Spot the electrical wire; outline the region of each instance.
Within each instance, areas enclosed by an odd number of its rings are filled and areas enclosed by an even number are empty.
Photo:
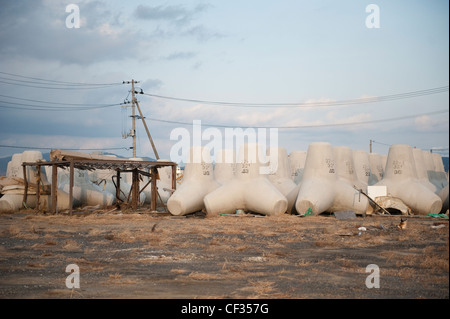
[[[417,97],[446,92],[449,90],[449,86],[443,86],[434,88],[389,95],[353,99],[336,101],[299,102],[295,103],[255,103],[235,102],[211,101],[196,99],[190,99],[166,96],[146,93],[139,93],[141,94],[157,98],[171,100],[186,102],[225,106],[244,107],[282,107],[280,106],[289,107],[317,107],[336,106],[371,103],[396,100]]]
[[[86,85],[93,86],[97,86],[116,85],[120,85],[124,84],[123,82],[107,83],[87,83],[75,82],[59,81],[53,80],[34,77],[30,77],[11,73],[4,72],[0,71],[0,74],[8,75],[10,76],[28,79],[30,79],[42,82],[50,82],[47,84],[60,85],[79,85],[88,86]],[[18,80],[13,79],[9,79],[9,80],[18,81]],[[38,83],[40,82],[36,82],[34,83]]]
[[[4,105],[0,104],[0,108],[7,108],[17,110],[21,110],[44,111],[78,111],[91,110],[111,107],[118,106],[122,104],[110,104],[95,106],[78,107],[72,106],[73,107],[68,106],[64,107],[49,106],[45,106],[26,104],[1,101],[0,99],[0,103],[6,103],[10,104],[19,105],[20,106],[16,106]]]
[[[201,123],[202,126],[213,127],[236,128],[260,128],[293,129],[316,128],[346,126],[360,125],[377,123],[397,121],[402,120],[414,118],[419,116],[440,114],[450,112],[446,109],[433,112],[424,113],[405,116],[374,120],[355,122],[339,123],[327,124],[311,125],[289,126],[253,126],[239,125],[241,126],[231,125],[213,124]],[[185,125],[193,125],[193,123],[177,121],[166,120],[146,117],[147,120],[158,122],[174,124]]]
[[[33,85],[29,85],[21,83],[14,83],[6,81],[0,80],[0,83],[3,83],[11,85],[15,85],[23,87],[28,87],[45,89],[62,90],[87,90],[96,89],[107,88],[111,88],[111,86],[110,85],[104,86],[86,86],[80,87],[82,86],[70,87],[55,87],[47,86]]]
[[[129,147],[125,147],[107,148],[69,148],[41,147],[22,146],[4,145],[0,145],[1,148],[8,148],[27,149],[46,150],[58,149],[63,150],[91,150],[95,151],[95,150],[99,151],[110,150],[119,150],[123,149],[127,150],[131,149]]]
[[[19,100],[23,101],[27,101],[36,103],[53,104],[60,105],[79,106],[85,106],[83,107],[92,106],[100,106],[111,105],[109,104],[90,104],[82,103],[84,104],[74,103],[66,103],[58,102],[44,101],[32,99],[18,98],[17,97],[0,94],[0,97],[5,97],[11,99]],[[10,103],[14,104],[16,103],[11,102],[1,101],[0,102]]]

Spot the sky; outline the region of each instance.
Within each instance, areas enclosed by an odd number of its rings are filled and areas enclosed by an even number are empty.
[[[184,128],[193,135],[193,121],[201,121],[203,130],[215,126],[225,137],[225,129],[239,127],[270,128],[278,128],[278,144],[289,152],[307,149],[311,142],[328,142],[334,146],[342,146],[369,151],[370,139],[374,153],[387,154],[391,144],[403,144],[448,155],[449,133],[449,2],[445,0],[335,1],[300,0],[194,1],[74,1],[39,0],[27,1],[0,0],[0,158],[26,150],[7,146],[38,148],[45,152],[50,148],[109,152],[132,158],[132,138],[122,138],[132,127],[131,104],[119,105],[131,99],[131,85],[122,81],[137,80],[136,90],[146,93],[136,95],[160,157],[168,160],[177,140],[169,138],[175,129]],[[155,157],[142,122],[137,120],[136,153],[138,157]],[[72,3],[79,8],[79,28],[73,28],[73,11],[65,11]],[[380,11],[365,11],[369,4],[375,4]]]

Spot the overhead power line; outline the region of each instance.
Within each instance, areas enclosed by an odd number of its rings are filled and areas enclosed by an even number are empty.
[[[440,114],[450,112],[446,109],[433,112],[423,113],[405,116],[388,118],[384,119],[355,122],[325,124],[311,125],[287,126],[263,126],[231,125],[215,124],[201,123],[202,126],[214,127],[235,128],[266,128],[289,129],[317,128],[329,127],[348,126],[368,124],[397,121],[414,118],[419,116]],[[178,121],[165,120],[146,117],[146,119],[151,121],[183,125],[192,125],[193,123]]]
[[[4,83],[10,85],[14,85],[24,87],[28,87],[44,89],[61,90],[89,90],[93,89],[110,88],[111,86],[112,85],[100,86],[90,86],[92,85],[84,86],[76,86],[60,87],[52,86],[32,85],[24,84],[19,82],[13,83],[15,82],[10,82],[2,80],[0,80],[0,83]]]
[[[24,146],[4,145],[0,145],[0,147],[5,148],[27,149],[44,150],[50,150],[54,149],[67,150],[90,150],[95,151],[95,150],[99,151],[112,150],[119,150],[123,149],[128,150],[130,149],[127,147],[104,148],[68,148],[48,147],[40,147]]]
[[[10,102],[2,101],[0,99],[0,103],[5,103],[10,104],[17,105],[19,106],[4,105],[0,104],[0,108],[7,108],[16,110],[20,109],[21,110],[44,111],[73,111],[92,110],[96,109],[112,107],[122,105],[120,104],[108,104],[96,106],[68,106],[63,107],[38,105],[26,104]]]
[[[157,98],[171,100],[186,102],[207,104],[212,105],[226,106],[243,107],[316,107],[335,106],[346,105],[361,104],[379,102],[410,98],[417,97],[446,92],[449,90],[449,86],[444,86],[440,87],[389,95],[369,97],[335,101],[300,102],[292,103],[286,103],[282,102],[278,103],[257,103],[235,102],[211,101],[196,99],[190,99],[166,96],[146,93],[141,93],[141,94]]]
[[[79,106],[100,106],[111,105],[109,104],[98,104],[78,103],[70,103],[58,102],[46,101],[31,99],[21,98],[17,98],[17,97],[0,94],[0,97],[3,97],[17,100],[33,102],[37,103],[50,104],[60,105]],[[2,101],[8,103],[13,103],[11,102],[10,102]]]
[[[0,74],[8,75],[9,76],[27,79],[36,80],[34,81],[24,81],[26,82],[35,83],[39,83],[43,84],[46,83],[54,85],[71,85],[75,86],[79,85],[86,86],[101,86],[120,85],[124,84],[123,82],[103,83],[87,83],[77,82],[61,81],[46,79],[35,77],[31,77],[5,72],[0,71]],[[0,78],[11,80],[14,81],[18,81],[20,80],[11,79],[3,77]]]

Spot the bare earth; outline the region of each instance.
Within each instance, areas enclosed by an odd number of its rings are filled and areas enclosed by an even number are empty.
[[[262,299],[321,298],[365,298],[402,298],[449,299],[449,231],[448,220],[432,218],[409,218],[406,230],[398,230],[400,216],[370,216],[347,220],[337,220],[334,215],[263,217],[249,214],[241,217],[227,216],[208,216],[176,217],[161,213],[157,214],[142,210],[138,213],[122,212],[76,212],[73,216],[36,214],[30,211],[0,215],[0,298],[149,298],[153,299],[204,298]],[[66,288],[66,267],[70,264],[77,264],[80,270],[80,289]],[[365,269],[370,264],[378,265],[380,272],[380,288],[366,287],[366,278],[372,274]],[[362,225],[367,231],[358,231]]]

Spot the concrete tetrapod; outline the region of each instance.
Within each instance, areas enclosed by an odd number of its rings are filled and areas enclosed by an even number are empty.
[[[214,167],[214,175],[215,179],[218,183],[222,185],[228,182],[233,179],[236,171],[236,166],[235,153],[233,149],[222,149],[217,152],[216,159]]]
[[[266,215],[279,215],[286,212],[288,204],[286,199],[269,180],[267,175],[268,171],[265,165],[265,157],[258,144],[248,143],[240,146],[239,157],[236,166],[236,173],[233,179],[214,191],[205,196],[204,201],[208,214],[213,214],[234,213],[236,209],[241,209]]]
[[[304,170],[305,163],[307,152],[305,151],[300,151],[296,150],[298,151],[292,151],[289,155],[289,162],[291,170],[291,177],[296,184],[299,184],[302,178]]]
[[[355,186],[357,189],[361,189],[366,192],[367,185],[359,180],[357,176],[354,162],[353,157],[353,152],[349,147],[345,146],[336,146],[332,147],[334,160],[335,161],[336,171],[339,178],[346,182],[351,186]]]
[[[275,152],[272,154],[277,154],[276,164],[274,165],[275,160],[270,162],[271,172],[268,176],[269,180],[280,192],[283,196],[287,197],[298,185],[292,180],[291,175],[291,170],[289,161],[286,149],[279,146],[276,150],[273,148],[269,148],[267,152]],[[288,206],[292,206],[295,199],[292,199],[292,203],[288,203]]]
[[[387,159],[384,179],[375,185],[379,186],[383,185],[387,187],[387,191],[390,196],[399,198],[410,208],[414,214],[425,215],[431,213],[439,213],[442,207],[442,200],[418,180],[412,148],[408,145],[401,144],[397,144],[390,147]]]
[[[441,213],[445,213],[449,208],[449,185],[443,164],[442,157],[439,153],[432,153],[432,157],[433,159],[436,177],[437,184],[439,188],[436,193],[441,199],[443,203],[442,210],[441,208]]]
[[[202,210],[204,206],[203,198],[209,193],[213,191],[221,185],[214,180],[213,167],[209,149],[205,147],[195,146],[190,149],[188,160],[185,166],[183,181],[167,202],[167,206],[170,213],[174,215],[184,215]]]
[[[382,155],[375,153],[369,153],[370,173],[368,184],[370,186],[374,185],[383,179],[384,173],[384,166],[382,162]]]
[[[74,179],[73,194],[73,198],[77,200],[81,206],[85,205],[92,206],[99,205],[103,206],[107,206],[112,205],[115,201],[115,196],[109,192],[104,190],[97,185],[91,182],[88,175],[87,171],[76,169],[74,169]],[[61,186],[65,193],[69,193],[70,189],[69,180]],[[75,202],[73,206],[76,206]]]
[[[368,154],[366,151],[362,150],[354,150],[352,151],[353,155],[353,159],[356,176],[357,178],[364,188],[362,189],[367,192],[367,187],[369,182],[370,174],[370,164]]]
[[[3,188],[2,193],[4,194],[0,199],[0,212],[13,212],[19,210],[23,205],[24,184],[19,185],[13,185]],[[35,162],[43,159],[41,151],[25,151],[22,153],[14,154],[7,166],[7,177],[23,178],[22,162]],[[69,208],[69,195],[65,192],[59,189],[58,188],[57,193],[58,198],[57,207],[58,210],[64,210]],[[36,195],[36,189],[29,189],[27,199],[26,206],[32,208],[36,208],[37,202]],[[27,170],[27,181],[30,183],[36,184],[37,178],[37,168],[28,165]],[[41,193],[40,202],[40,209],[49,210],[51,203],[50,195],[45,195]],[[41,179],[41,184],[48,185],[48,181],[45,169],[42,169],[40,177]]]
[[[295,204],[295,208],[298,214],[305,215],[311,210],[313,214],[319,214],[327,211],[331,212],[343,210],[352,210],[356,213],[361,214],[365,213],[369,206],[367,197],[363,196],[348,183],[338,177],[335,162],[331,145],[326,142],[315,142],[310,144],[308,148],[303,177]]]
[[[163,166],[165,167],[160,167],[157,169],[159,177],[157,181],[157,188],[159,196],[161,199],[163,203],[167,203],[168,199],[170,198],[171,192],[167,191],[172,189],[172,167],[168,166]],[[149,196],[151,202],[151,188],[150,185],[146,187],[150,190],[150,191],[148,196],[146,194],[146,203],[147,201],[147,196],[148,198]],[[165,162],[166,162],[170,160],[164,159],[160,159],[156,161]]]
[[[438,188],[429,181],[426,167],[425,162],[424,155],[422,150],[417,148],[413,148],[415,149],[412,149],[416,169],[417,179],[426,187],[431,191],[436,193],[437,189]]]

